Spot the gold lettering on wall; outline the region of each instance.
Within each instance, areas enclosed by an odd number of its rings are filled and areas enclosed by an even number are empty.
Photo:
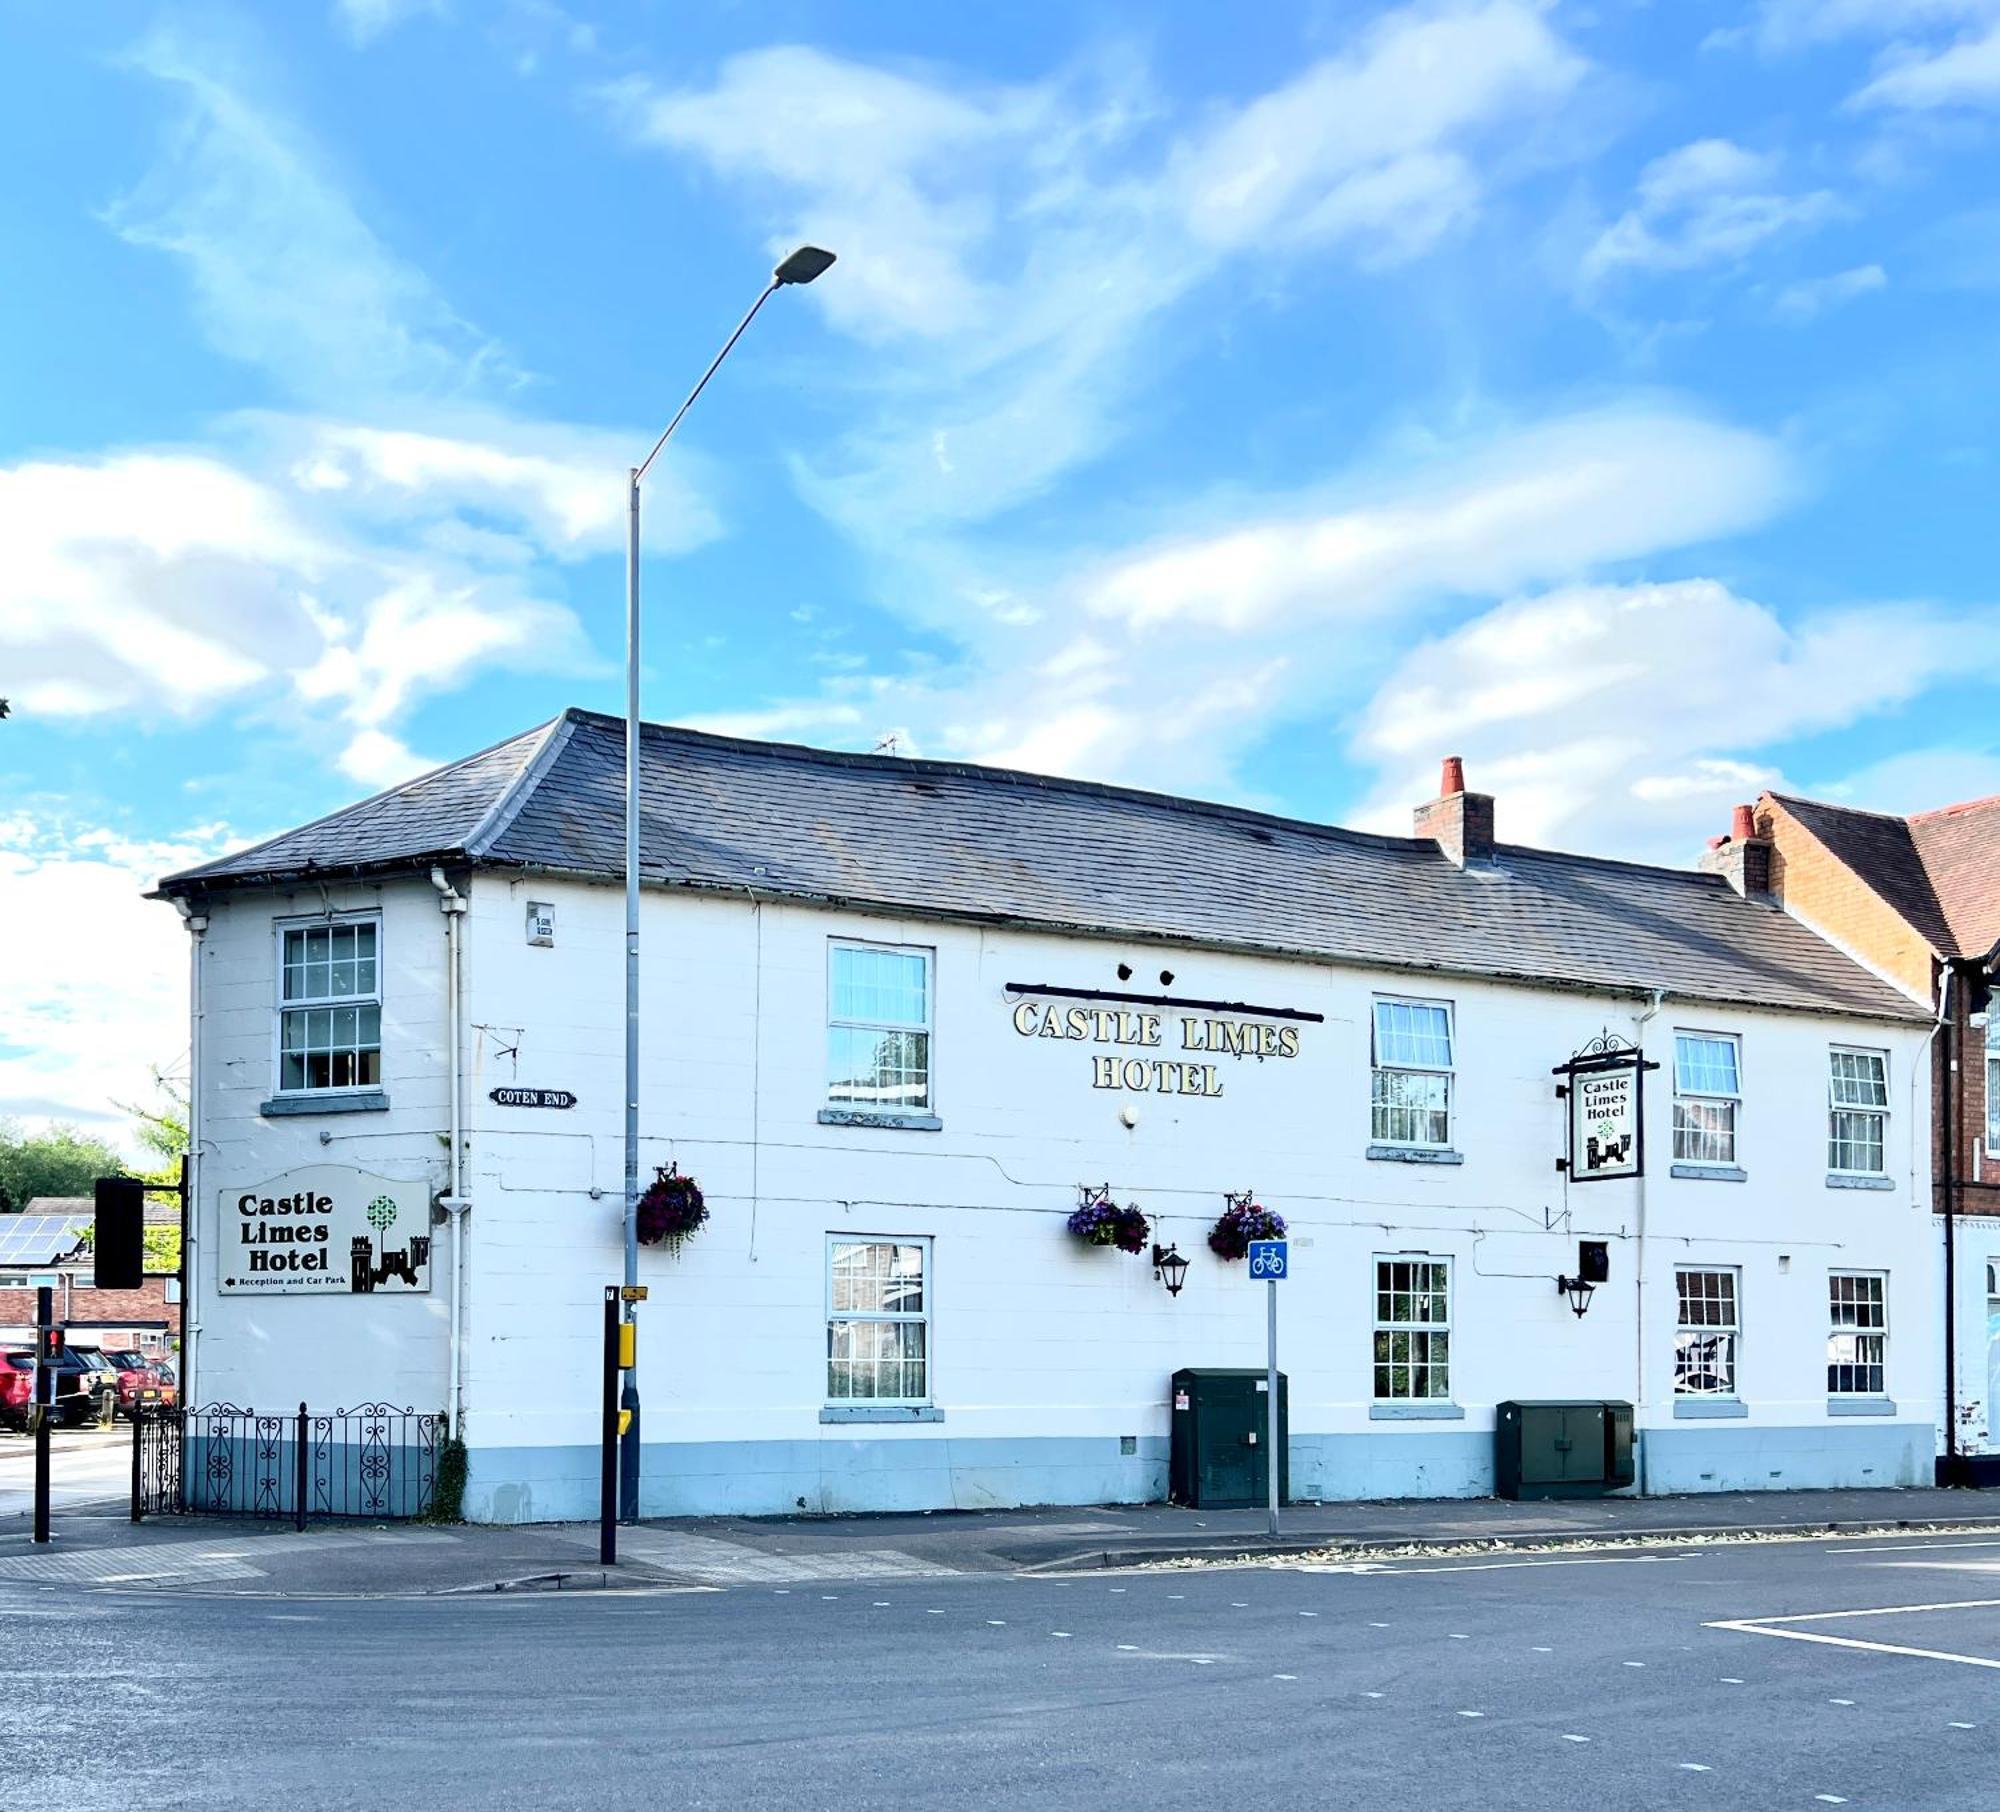
[[[1012,1007],[1012,1027],[1021,1038],[1091,1043],[1131,1049],[1161,1048],[1165,1021],[1160,1013],[1110,1008],[1063,1007],[1024,999]],[[1180,1015],[1176,1020],[1181,1051],[1204,1058],[1225,1057],[1239,1061],[1291,1060],[1300,1054],[1300,1028],[1292,1025],[1274,1025],[1263,1020],[1222,1015]],[[1095,1090],[1170,1094],[1220,1099],[1225,1087],[1218,1062],[1160,1058],[1148,1059],[1093,1052],[1089,1084]]]

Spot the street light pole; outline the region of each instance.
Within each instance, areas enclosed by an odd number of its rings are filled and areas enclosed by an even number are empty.
[[[625,908],[626,926],[624,1096],[624,1318],[637,1322],[637,1207],[639,1195],[640,881],[640,648],[641,640],[640,553],[641,487],[645,475],[693,404],[767,300],[781,287],[814,282],[835,260],[832,253],[804,245],[779,264],[767,284],[641,462],[629,473],[627,573],[627,684],[625,740]],[[640,1512],[641,1424],[635,1329],[634,1363],[625,1369],[620,1405],[628,1414],[620,1451],[619,1514],[622,1521],[636,1521]]]

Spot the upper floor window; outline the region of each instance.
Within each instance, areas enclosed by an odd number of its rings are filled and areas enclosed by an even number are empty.
[[[1830,1051],[1830,1115],[1828,1165],[1831,1172],[1878,1176],[1886,1172],[1886,1128],[1889,1107],[1886,1052],[1836,1048]]]
[[[1678,1031],[1675,1036],[1673,1158],[1680,1163],[1733,1165],[1737,1162],[1736,1134],[1741,1095],[1738,1039],[1732,1035]]]
[[[1986,1034],[1985,1080],[1986,1084],[1986,1142],[1989,1153],[2000,1156],[2000,1007],[1990,1008]]]
[[[837,942],[829,947],[828,1103],[864,1112],[925,1113],[931,1111],[932,952],[923,949]]]
[[[381,1081],[380,919],[368,917],[280,927],[281,982],[278,1087],[283,1093],[380,1087]]]
[[[1371,1113],[1371,1140],[1384,1144],[1439,1148],[1449,1147],[1453,1061],[1453,1012],[1449,1002],[1380,998],[1373,1002]]]

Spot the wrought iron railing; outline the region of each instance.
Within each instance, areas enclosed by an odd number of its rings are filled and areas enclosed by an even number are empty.
[[[134,1422],[133,1519],[166,1511],[292,1520],[302,1530],[309,1519],[412,1520],[428,1513],[434,1492],[445,1417],[379,1402],[322,1412],[301,1404],[296,1411],[275,1414],[223,1403],[188,1409],[145,1409]]]

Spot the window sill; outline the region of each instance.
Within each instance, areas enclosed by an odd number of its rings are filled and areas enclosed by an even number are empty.
[[[1369,1410],[1370,1420],[1464,1420],[1465,1408],[1447,1400],[1388,1402],[1371,1403]]]
[[[1747,1181],[1747,1171],[1740,1167],[1729,1165],[1678,1162],[1671,1165],[1671,1176],[1681,1179],[1721,1181],[1741,1183]]]
[[[261,1103],[258,1112],[265,1117],[312,1116],[335,1114],[387,1111],[391,1103],[385,1091],[377,1089],[319,1095],[305,1094],[275,1096]]]
[[[1830,1417],[1879,1416],[1894,1416],[1899,1408],[1894,1400],[1885,1396],[1867,1396],[1863,1397],[1830,1397],[1827,1402],[1827,1412]]]
[[[1673,1400],[1672,1414],[1675,1419],[1743,1419],[1748,1417],[1748,1406],[1741,1399],[1716,1397],[1678,1397]]]
[[[882,1129],[928,1131],[942,1131],[942,1120],[936,1114],[880,1112],[827,1107],[819,1110],[817,1117],[819,1124]]]
[[[819,1411],[820,1424],[846,1424],[867,1423],[878,1424],[941,1423],[945,1420],[944,1410],[932,1405],[908,1405],[858,1403],[825,1406]]]
[[[1464,1155],[1454,1149],[1412,1147],[1384,1144],[1369,1144],[1364,1154],[1368,1160],[1424,1164],[1460,1165],[1464,1163]]]
[[[1893,1190],[1896,1186],[1894,1179],[1884,1175],[1863,1175],[1840,1173],[1829,1173],[1826,1178],[1826,1186],[1831,1189],[1850,1189],[1884,1191]]]

